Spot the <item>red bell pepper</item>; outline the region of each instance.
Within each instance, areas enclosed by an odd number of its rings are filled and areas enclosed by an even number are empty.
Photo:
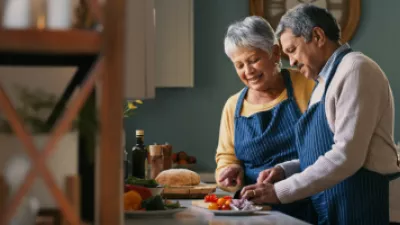
[[[139,193],[142,198],[142,200],[145,200],[151,197],[152,197],[152,193],[151,193],[150,189],[146,188],[147,187],[139,186],[135,185],[125,184],[124,188],[125,190],[123,191],[127,192],[133,190]]]

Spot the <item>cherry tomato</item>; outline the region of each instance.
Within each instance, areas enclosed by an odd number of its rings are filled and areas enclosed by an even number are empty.
[[[210,198],[211,203],[212,202],[215,202],[216,203],[218,199],[218,197],[214,194],[212,194]]]
[[[225,204],[221,206],[221,210],[231,210],[231,209],[230,205],[227,205]]]
[[[218,204],[213,202],[214,203],[211,203],[208,205],[208,209],[211,210],[218,210]]]
[[[204,199],[204,202],[217,202],[218,199],[216,195],[214,194],[210,194],[212,195],[206,195]]]
[[[225,205],[230,205],[231,203],[231,199],[229,199],[225,201]]]
[[[224,205],[226,201],[227,200],[223,198],[219,198],[217,201],[217,204],[222,206],[223,205]]]
[[[223,198],[227,200],[232,199],[232,196],[224,196]]]

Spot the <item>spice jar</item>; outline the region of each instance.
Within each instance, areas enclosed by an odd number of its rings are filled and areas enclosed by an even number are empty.
[[[167,170],[171,168],[172,166],[172,145],[170,145],[167,141],[163,146],[162,144],[163,156],[164,161],[163,166],[163,170]]]
[[[163,157],[162,152],[163,154],[162,146],[160,145],[155,144],[149,146],[149,158],[150,174],[149,178],[151,179],[155,179],[159,173],[163,170]]]

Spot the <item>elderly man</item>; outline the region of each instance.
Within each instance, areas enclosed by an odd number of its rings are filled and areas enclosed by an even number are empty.
[[[312,95],[308,109],[296,125],[296,142],[300,159],[283,163],[260,173],[257,184],[243,188],[241,194],[243,198],[251,198],[254,202],[279,203],[288,203],[311,196],[314,208],[318,215],[318,224],[362,225],[400,224],[400,167],[393,139],[394,111],[393,98],[389,83],[383,71],[373,60],[359,52],[353,52],[349,45],[340,43],[340,29],[335,19],[327,10],[308,4],[302,4],[287,12],[282,18],[276,32],[284,52],[288,55],[292,66],[297,66],[306,77],[314,80],[318,83]]]

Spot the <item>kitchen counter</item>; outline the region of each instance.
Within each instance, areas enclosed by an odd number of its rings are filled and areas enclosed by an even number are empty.
[[[172,216],[166,217],[150,217],[136,218],[130,217],[125,219],[125,225],[179,225],[183,224],[188,225],[194,224],[205,225],[276,225],[309,225],[307,223],[282,213],[275,211],[260,211],[252,215],[242,216],[216,216],[211,212],[206,209],[196,207],[191,204],[192,200],[179,200],[182,206],[189,208]],[[217,188],[215,193],[220,196],[223,195],[233,195],[229,193]]]
[[[188,225],[194,224],[205,225],[275,225],[307,225],[308,223],[303,222],[287,215],[274,211],[264,211],[258,212],[252,215],[244,216],[216,216],[212,213],[204,209],[193,206],[191,206],[191,200],[179,200],[182,205],[188,207],[188,209],[184,211],[178,213],[173,216],[167,217],[156,217],[130,218],[126,218],[125,223],[127,225],[170,225],[179,225],[183,224]]]

